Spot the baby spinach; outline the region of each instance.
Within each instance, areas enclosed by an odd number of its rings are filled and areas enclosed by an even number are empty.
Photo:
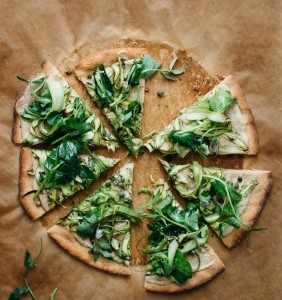
[[[212,111],[220,113],[224,113],[229,106],[235,103],[235,100],[230,91],[219,89],[213,96],[209,98],[209,106],[211,110]]]
[[[175,254],[173,265],[173,270],[172,274],[176,280],[179,284],[184,284],[188,279],[192,278],[192,268],[189,262],[185,257],[183,253],[178,250],[177,250]]]

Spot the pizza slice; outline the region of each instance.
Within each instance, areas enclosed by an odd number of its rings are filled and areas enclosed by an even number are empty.
[[[117,274],[125,275],[129,275],[130,253],[130,224],[140,222],[139,215],[130,208],[132,204],[132,195],[133,163],[129,163],[125,165],[82,202],[74,207],[72,211],[55,225],[49,229],[48,234],[61,246],[72,255],[84,262],[96,268]]]
[[[15,143],[27,143],[32,145],[43,144],[55,144],[65,138],[75,138],[90,145],[106,147],[113,152],[119,145],[116,139],[105,126],[97,115],[87,107],[83,99],[79,97],[75,90],[69,86],[67,82],[54,65],[47,61],[42,62],[42,69],[30,80],[19,78],[27,83],[26,89],[18,96],[15,106],[14,115],[14,125],[12,137]]]
[[[168,174],[171,182],[182,197],[190,199],[192,202],[197,204],[205,221],[211,226],[219,236],[224,244],[229,248],[232,248],[238,244],[245,233],[251,230],[259,230],[264,228],[252,228],[264,204],[267,196],[271,188],[271,172],[259,170],[243,170],[223,169],[208,167],[202,167],[197,161],[192,164],[180,165],[172,165],[162,160],[161,162]]]
[[[151,152],[158,149],[163,155],[176,154],[184,158],[191,150],[203,156],[213,154],[219,155],[238,154],[255,155],[258,151],[258,138],[253,116],[251,111],[247,104],[244,94],[234,77],[228,76],[221,82],[205,95],[197,98],[197,100],[193,105],[182,110],[179,115],[165,128],[146,143],[145,147]]]
[[[94,153],[82,154],[80,150],[82,145],[79,142],[70,140],[65,140],[57,147],[51,151],[36,149],[32,149],[25,147],[21,148],[20,161],[20,171],[19,180],[20,200],[23,206],[32,219],[36,219],[55,207],[56,205],[60,204],[66,199],[74,194],[79,190],[85,189],[103,173],[108,169],[114,166],[120,159],[113,159],[98,155]]]
[[[141,129],[142,114],[144,102],[145,80],[152,76],[161,65],[161,63],[154,61],[152,57],[147,54],[145,49],[137,48],[126,48],[124,49],[112,49],[94,52],[85,58],[76,66],[75,73],[78,78],[86,87],[94,102],[96,102],[113,127],[119,138],[127,147],[130,153],[137,157],[141,150],[143,145],[143,141],[139,136]]]
[[[208,243],[209,233],[209,228],[200,219],[200,212],[198,207],[193,203],[188,203],[185,208],[182,208],[171,192],[169,185],[162,180],[154,183],[156,187],[151,198],[145,207],[142,208],[147,210],[141,215],[152,220],[147,226],[149,230],[148,239],[148,247],[142,251],[148,255],[145,280],[145,289],[151,291],[168,293],[179,292],[197,287],[211,280],[219,273],[224,270],[225,266],[218,257]]]

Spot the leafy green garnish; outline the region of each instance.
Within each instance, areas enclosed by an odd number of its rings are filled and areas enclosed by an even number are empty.
[[[157,70],[161,67],[162,63],[154,60],[149,54],[145,54],[143,58],[144,70],[143,68],[142,74],[142,78],[146,79],[146,80],[150,78],[158,71],[155,70]]]
[[[235,103],[234,98],[232,95],[230,91],[219,89],[213,96],[209,98],[209,106],[212,111],[220,113],[224,113],[227,108],[234,103]]]
[[[41,239],[40,251],[39,252],[35,259],[32,258],[30,253],[27,249],[25,253],[24,263],[26,270],[25,268],[24,277],[24,281],[25,287],[15,288],[11,293],[9,297],[9,300],[19,300],[22,296],[27,295],[29,294],[33,300],[37,300],[37,299],[34,293],[31,288],[30,284],[28,282],[27,278],[29,271],[30,270],[36,268],[36,263],[40,256],[42,252],[43,244]],[[56,291],[57,291],[57,287],[53,292],[50,297],[51,300],[55,300],[54,296]]]
[[[192,268],[189,262],[179,250],[177,250],[175,254],[173,269],[172,274],[176,280],[179,284],[184,284],[188,279],[192,278]]]
[[[196,133],[190,132],[183,132],[180,130],[173,130],[169,133],[168,137],[173,143],[177,143],[182,146],[187,147],[204,157],[206,153],[204,151],[207,146],[206,142],[207,140],[208,139],[204,139],[199,135],[194,134]]]

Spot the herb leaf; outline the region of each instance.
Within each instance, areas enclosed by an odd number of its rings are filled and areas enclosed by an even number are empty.
[[[224,113],[227,108],[232,104],[235,103],[234,97],[232,95],[230,91],[220,89],[210,98],[209,102],[209,106],[212,111],[220,113]]]
[[[152,77],[157,71],[157,69],[159,69],[161,67],[162,63],[154,60],[149,54],[145,54],[143,58],[144,69],[142,72],[141,77],[147,80],[148,79]]]
[[[27,250],[26,249],[24,262],[25,266],[29,269],[32,269],[36,267],[36,263],[35,262],[32,258],[30,252]]]
[[[20,296],[26,295],[30,292],[29,291],[27,287],[23,288],[17,288],[13,290],[9,297],[9,300],[19,300],[20,298]]]
[[[189,262],[185,257],[182,252],[181,253],[178,249],[175,254],[174,263],[173,268],[174,266],[173,275],[174,277],[179,284],[184,284],[188,279],[192,278],[192,268]]]

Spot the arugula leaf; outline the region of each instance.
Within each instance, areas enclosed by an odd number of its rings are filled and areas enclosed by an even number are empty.
[[[148,54],[145,54],[143,58],[144,69],[142,72],[141,77],[147,80],[148,79],[152,77],[157,71],[157,69],[159,69],[161,67],[162,63],[155,60]]]
[[[35,262],[32,258],[30,252],[27,250],[26,249],[24,262],[25,266],[29,269],[32,269],[36,267],[36,263]]]
[[[204,157],[205,157],[205,153],[203,151],[204,147],[202,146],[204,145],[208,142],[207,139],[203,138],[200,136],[192,132],[184,132],[183,134],[181,130],[173,130],[169,133],[168,137],[173,143],[177,143],[182,146],[189,148]]]
[[[26,287],[24,288],[17,288],[13,290],[8,299],[9,300],[19,300],[21,296],[26,295],[29,293],[29,289]]]
[[[220,89],[210,98],[209,99],[209,106],[212,111],[220,113],[224,113],[227,108],[231,105],[235,103],[235,100],[230,91]]]
[[[177,250],[175,254],[173,265],[173,272],[172,274],[176,280],[179,284],[184,284],[188,279],[192,278],[192,268],[189,262],[185,257],[184,254]]]

